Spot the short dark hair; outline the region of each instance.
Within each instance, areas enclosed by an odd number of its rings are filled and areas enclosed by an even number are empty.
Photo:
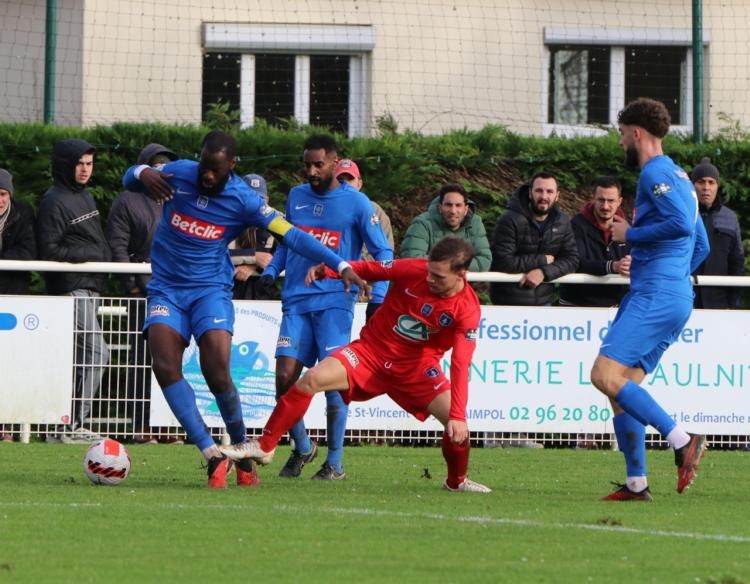
[[[475,255],[475,249],[469,241],[460,237],[450,236],[446,236],[433,245],[428,254],[428,260],[434,262],[450,261],[451,271],[456,272],[468,269]]]
[[[338,146],[335,140],[331,135],[323,134],[313,134],[306,139],[303,145],[303,150],[318,150],[323,149],[328,154],[332,152],[338,154]]]
[[[214,154],[225,150],[228,159],[235,159],[237,154],[237,144],[235,139],[230,135],[225,132],[219,131],[210,131],[204,138],[202,144],[202,149],[209,154]]]
[[[550,172],[541,171],[534,174],[529,181],[529,187],[532,188],[535,181],[540,178],[543,179],[551,179],[555,180],[557,188],[559,189],[559,181],[556,175]]]
[[[457,192],[461,194],[464,198],[464,202],[468,202],[468,196],[466,191],[461,185],[452,183],[448,183],[442,187],[438,192],[439,203],[443,203],[444,196],[448,193]]]
[[[622,191],[622,186],[619,180],[611,176],[605,176],[601,176],[594,180],[592,184],[592,191],[595,192],[597,188],[616,188],[621,195]]]
[[[641,127],[654,136],[658,138],[663,138],[668,133],[671,122],[669,111],[662,102],[649,98],[640,97],[627,104],[624,109],[619,112],[618,117],[618,123],[624,125],[632,125]]]

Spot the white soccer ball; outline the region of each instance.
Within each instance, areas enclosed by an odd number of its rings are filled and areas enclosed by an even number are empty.
[[[107,438],[93,443],[87,450],[84,457],[83,464],[85,474],[94,484],[103,485],[116,485],[122,482],[128,477],[131,466],[131,462],[128,452],[122,444],[115,440]]]

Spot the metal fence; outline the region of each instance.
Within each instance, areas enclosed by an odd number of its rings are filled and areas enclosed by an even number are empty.
[[[97,315],[108,349],[108,362],[89,362],[79,344],[75,344],[71,375],[87,373],[96,378],[98,369],[103,371],[98,391],[89,401],[82,392],[74,391],[72,412],[90,408],[87,426],[95,433],[130,442],[149,436],[158,442],[179,443],[186,438],[179,427],[149,427],[150,392],[159,388],[152,387],[149,356],[141,332],[146,303],[142,298],[104,297],[98,301]],[[473,445],[487,447],[570,448],[617,448],[612,434],[524,434],[504,432],[471,432]],[[346,436],[347,444],[437,445],[442,437],[436,431],[348,430]],[[36,269],[50,268],[55,271],[108,271],[112,273],[148,272],[148,264],[58,264],[54,262],[33,262]],[[2,429],[3,438],[25,441],[44,440],[59,433],[60,427],[52,425],[5,424]],[[748,436],[709,436],[712,448],[748,449]],[[628,281],[616,276],[599,278],[578,273],[560,279],[570,283],[604,282],[614,284]],[[743,286],[750,286],[750,277],[702,277],[701,284]],[[492,273],[470,274],[472,281],[517,281],[518,275]],[[657,434],[649,434],[646,439],[651,448],[667,448],[668,444]],[[311,437],[325,444],[325,430],[310,429]],[[90,335],[96,332],[75,327],[71,334],[76,335]],[[0,270],[9,265],[18,269],[18,262],[0,261]],[[217,439],[226,440],[220,429],[212,429]],[[250,433],[260,434],[261,428],[249,428]],[[29,270],[29,262],[21,262],[25,269]]]

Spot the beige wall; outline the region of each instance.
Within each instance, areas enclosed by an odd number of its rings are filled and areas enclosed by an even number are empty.
[[[543,42],[543,27],[606,27],[610,29],[647,28],[657,37],[665,28],[691,29],[691,0],[640,1],[527,0],[523,3],[507,0],[414,0],[407,2],[388,0],[222,1],[62,0],[59,4],[57,122],[65,124],[93,124],[120,121],[157,121],[169,123],[194,123],[200,120],[202,59],[201,26],[203,22],[318,24],[367,24],[374,27],[376,42],[371,61],[373,118],[388,113],[397,120],[399,127],[432,134],[455,128],[477,128],[496,122],[523,133],[541,133],[546,117],[547,54]],[[709,131],[719,129],[718,112],[724,112],[750,127],[750,109],[745,98],[750,87],[746,73],[749,50],[750,14],[743,0],[726,0],[721,3],[704,2],[704,22],[711,41],[704,58],[709,76],[705,81]],[[4,31],[0,38],[0,71],[9,70],[4,103],[0,103],[0,119],[15,121],[41,120],[44,42],[44,0],[16,1],[0,3]]]

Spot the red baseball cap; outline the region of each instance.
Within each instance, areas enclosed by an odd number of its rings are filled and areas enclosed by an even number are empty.
[[[343,174],[348,174],[355,178],[362,178],[357,164],[353,160],[349,159],[341,159],[337,164],[333,175],[337,178]]]

